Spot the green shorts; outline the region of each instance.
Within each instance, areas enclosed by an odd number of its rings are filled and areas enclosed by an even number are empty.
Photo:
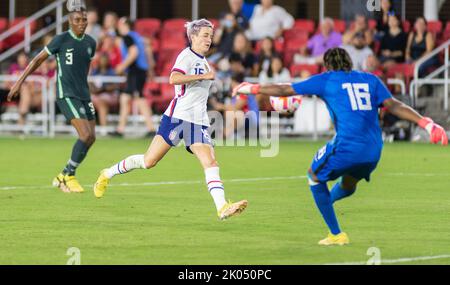
[[[75,98],[71,98],[65,97],[66,98],[57,99],[56,102],[58,107],[61,112],[66,118],[69,122],[73,119],[84,119],[90,121],[95,120],[95,109],[93,103],[89,101],[80,100]]]

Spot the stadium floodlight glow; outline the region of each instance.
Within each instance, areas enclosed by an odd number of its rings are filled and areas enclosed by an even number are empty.
[[[68,0],[67,3],[67,10],[70,12],[79,12],[85,10],[86,10],[86,5],[84,1],[85,0]]]

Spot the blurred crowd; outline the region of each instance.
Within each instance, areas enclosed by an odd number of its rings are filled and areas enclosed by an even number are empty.
[[[324,70],[322,57],[327,49],[340,46],[346,49],[352,57],[354,69],[374,73],[384,80],[392,77],[410,81],[414,63],[426,56],[439,44],[450,37],[450,24],[444,29],[436,23],[429,23],[421,16],[412,23],[399,19],[399,13],[393,9],[391,1],[385,0],[381,2],[382,12],[375,12],[374,19],[368,19],[363,15],[356,15],[351,24],[341,20],[326,18],[317,25],[314,21],[305,19],[294,19],[284,8],[279,6],[272,0],[262,0],[256,5],[246,3],[242,0],[229,0],[229,9],[211,21],[215,26],[215,33],[211,50],[208,59],[216,69],[217,77],[212,89],[209,108],[220,111],[237,110],[249,111],[270,110],[270,103],[263,99],[246,97],[230,98],[230,91],[233,86],[243,81],[245,77],[256,77],[258,82],[288,82],[296,78],[307,78]],[[140,35],[145,47],[143,51],[148,62],[147,79],[142,93],[151,109],[158,114],[163,112],[173,96],[173,88],[167,83],[154,81],[156,77],[168,76],[177,55],[187,44],[184,28],[185,19],[173,19],[162,22],[157,19],[139,19],[130,28]],[[108,12],[104,15],[101,25],[97,11],[91,8],[88,12],[88,27],[86,33],[92,36],[97,42],[97,52],[92,64],[91,71],[92,76],[112,76],[126,72],[121,66],[124,60],[123,45],[124,35],[119,28],[119,16],[113,12]],[[122,112],[120,105],[129,103],[120,101],[121,84],[96,81],[90,85],[94,104],[98,112],[99,125],[107,125],[107,114]],[[39,88],[35,88],[32,84],[24,84],[18,108],[20,115],[20,124],[25,123],[25,116],[31,109],[40,107]],[[9,74],[16,74],[24,69],[31,57],[23,52],[17,56],[17,60],[9,69]],[[424,76],[440,65],[442,60],[438,55],[428,60],[420,67],[419,75]],[[36,73],[51,78],[55,73],[56,64],[54,59],[49,59]],[[398,94],[402,91],[397,87],[390,87],[393,92]],[[47,44],[51,37],[46,37],[42,45]],[[119,126],[121,133],[125,126]]]

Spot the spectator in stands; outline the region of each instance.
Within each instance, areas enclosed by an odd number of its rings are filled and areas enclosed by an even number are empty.
[[[118,17],[116,13],[114,12],[109,11],[105,13],[103,21],[103,34],[105,35],[109,35],[114,37],[117,36],[116,27],[117,27]]]
[[[26,115],[29,113],[30,109],[36,108],[40,108],[41,106],[42,95],[40,87],[36,86],[31,82],[24,82],[21,87],[20,94],[19,103],[18,107],[19,117],[18,124],[23,126],[26,122]],[[22,51],[17,56],[16,62],[11,65],[9,69],[9,74],[18,76],[24,71],[27,66],[29,62],[29,58],[27,54]]]
[[[233,45],[233,50],[230,56],[231,57],[236,57],[234,58],[240,57],[242,63],[245,69],[245,75],[247,76],[251,76],[255,67],[256,60],[251,48],[251,45],[244,33],[240,32],[236,34]]]
[[[107,54],[110,61],[111,68],[115,69],[122,61],[122,58],[120,48],[115,44],[115,40],[113,36],[109,35],[105,35],[105,36],[102,41],[100,48],[100,53],[105,53]]]
[[[263,71],[268,72],[271,67],[271,63],[273,58],[278,55],[278,54],[275,49],[275,45],[273,39],[269,37],[264,38],[261,43],[261,48],[258,57],[256,65],[256,74],[260,74]]]
[[[99,63],[98,67],[92,71],[92,75],[94,79],[93,82],[90,82],[90,89],[92,96],[92,100],[95,107],[97,111],[99,124],[100,126],[105,127],[107,126],[107,116],[109,112],[110,107],[117,105],[119,100],[118,95],[116,91],[119,90],[118,84],[112,83],[105,83],[101,81],[96,81],[95,78],[97,76],[116,76],[115,72],[113,68],[111,68],[109,59],[108,54],[102,52],[99,56]]]
[[[306,45],[304,45],[299,48],[298,52],[295,53],[293,57],[293,63],[296,64],[316,64],[316,59],[310,56],[308,52],[308,49]]]
[[[369,29],[367,18],[363,15],[359,14],[357,14],[353,23],[351,28],[343,35],[342,40],[344,45],[351,45],[355,34],[360,33],[364,35],[365,39],[365,43],[369,46],[371,46],[373,42],[373,31]]]
[[[383,79],[384,79],[384,73],[382,69],[379,61],[377,57],[373,54],[367,57],[364,71],[367,72],[374,74]]]
[[[228,0],[230,11],[234,16],[236,20],[237,24],[241,31],[242,30],[247,30],[249,26],[249,20],[253,11],[253,9],[254,5],[247,4],[242,0]],[[245,12],[251,11],[250,15],[245,15],[246,13]]]
[[[89,34],[97,43],[98,45],[100,39],[102,35],[102,29],[101,25],[98,24],[98,13],[96,9],[94,8],[90,8],[87,12],[87,16],[88,24],[86,30],[86,34]]]
[[[289,70],[285,67],[284,67],[282,58],[279,56],[273,56],[271,60],[270,67],[267,71],[262,71],[259,75],[259,83],[263,84],[268,83],[276,83],[291,82],[291,75]],[[269,97],[265,96],[261,96],[257,95],[256,98],[258,104],[261,108],[261,110],[270,110],[271,106]]]
[[[148,130],[147,136],[154,136],[155,130],[152,119],[152,112],[147,100],[144,96],[143,89],[146,82],[149,67],[145,44],[142,37],[139,34],[132,30],[132,23],[128,18],[124,17],[118,21],[117,27],[122,40],[121,49],[123,62],[121,63],[115,68],[116,74],[127,74],[127,85],[120,98],[120,113],[119,124],[114,135],[123,136],[127,122],[128,116],[130,113],[130,104],[135,94],[138,94],[136,101],[138,108],[144,119]]]
[[[433,35],[427,31],[427,22],[424,17],[418,17],[415,23],[415,30],[410,33],[408,39],[406,51],[406,59],[407,63],[415,63],[422,58],[432,52],[435,47],[435,41]],[[439,59],[436,55],[428,60],[423,63],[419,68],[419,76],[422,77],[426,75],[429,68],[439,65]]]
[[[273,4],[273,0],[261,0],[261,4],[256,5],[252,16],[250,20],[250,24],[249,28],[246,32],[247,37],[252,41],[260,40],[268,37],[276,39],[282,36],[284,30],[287,30],[293,27],[295,21],[293,17],[283,8],[279,6]]]
[[[389,20],[389,29],[387,33],[382,37],[380,45],[380,56],[379,58],[385,69],[387,69],[396,63],[401,63],[405,61],[405,53],[407,41],[407,36],[402,29],[400,20],[396,14],[390,14],[388,18]]]
[[[362,31],[353,35],[353,37],[350,44],[343,45],[343,47],[349,54],[352,60],[353,64],[353,69],[356,70],[362,71],[367,69],[366,62],[368,57],[373,54],[372,49],[367,45],[366,38]]]
[[[376,27],[377,33],[376,38],[379,40],[388,32],[389,28],[389,15],[395,13],[395,11],[392,6],[392,4],[390,0],[381,0],[381,11],[379,12],[375,12],[375,18],[377,22],[377,26]]]
[[[235,37],[239,30],[238,24],[235,17],[232,13],[229,13],[224,15],[220,21],[220,25],[215,31],[213,41],[214,46],[216,47],[214,53],[208,60],[214,63],[221,59],[225,57],[229,57],[232,51]]]
[[[266,71],[263,70],[259,75],[259,81],[261,84],[268,83],[275,83],[290,82],[291,80],[291,75],[289,71],[283,64],[282,58],[278,56],[273,56],[271,60],[270,69]]]
[[[322,22],[320,26],[320,32],[314,36],[308,41],[307,48],[309,49],[311,56],[315,58],[318,63],[323,63],[323,58],[322,60],[323,55],[327,50],[332,48],[339,47],[342,43],[342,35],[334,30],[334,23],[333,19],[329,18],[325,18]]]

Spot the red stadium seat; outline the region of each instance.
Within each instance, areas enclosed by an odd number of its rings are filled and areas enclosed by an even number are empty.
[[[440,21],[428,21],[427,27],[429,32],[430,32],[436,35],[437,34],[441,33],[443,26],[442,22]]]
[[[7,47],[11,47],[15,45],[24,40],[25,34],[25,28],[23,28],[9,37],[5,40]],[[14,20],[10,22],[9,28],[11,28],[19,24],[25,20],[27,19],[24,17],[19,17],[14,19]],[[30,33],[31,35],[36,31],[37,27],[37,23],[36,21],[32,21],[30,27]]]
[[[414,76],[414,64],[413,64],[399,63],[401,64],[396,64],[389,68],[386,73],[387,78],[394,78],[398,75],[402,75],[405,79],[405,80],[407,87],[408,87],[411,80]]]
[[[213,24],[214,28],[215,29],[219,28],[220,24],[219,20],[217,19],[207,19]]]
[[[6,18],[0,18],[0,33],[4,31],[8,28],[8,19]]]
[[[180,41],[182,40],[186,42],[187,40],[187,36],[185,30],[162,30],[160,34],[160,40],[162,41],[167,39],[171,39],[175,40]]]
[[[184,40],[178,40],[169,38],[167,39],[161,40],[160,45],[160,50],[176,50],[180,51],[186,47],[186,44]]]
[[[343,33],[346,31],[346,22],[343,20],[337,19],[333,19],[334,23],[334,30],[342,34]]]
[[[165,31],[184,31],[185,29],[184,25],[189,21],[183,18],[174,18],[172,19],[164,20],[162,28]]]
[[[161,20],[154,18],[142,18],[135,21],[135,30],[141,35],[146,37],[155,38],[158,33],[161,27]]]
[[[309,33],[307,31],[296,29],[290,29],[283,32],[283,36],[286,41],[288,41],[292,39],[302,39],[308,41],[309,37]]]
[[[445,31],[450,31],[450,22],[449,20],[446,24]]]
[[[411,28],[411,24],[408,20],[404,20],[402,23],[402,27],[404,32],[407,33],[409,33]]]
[[[369,29],[374,30],[375,30],[377,25],[377,21],[373,19],[369,19],[368,21],[368,25]]]
[[[299,19],[295,21],[295,23],[293,29],[298,30],[302,30],[307,32],[310,34],[314,33],[315,29],[315,24],[313,20],[303,19]]]
[[[318,65],[314,64],[311,65],[307,64],[292,64],[290,68],[291,76],[296,77],[298,77],[302,71],[307,71],[312,75],[318,74],[320,69]]]

